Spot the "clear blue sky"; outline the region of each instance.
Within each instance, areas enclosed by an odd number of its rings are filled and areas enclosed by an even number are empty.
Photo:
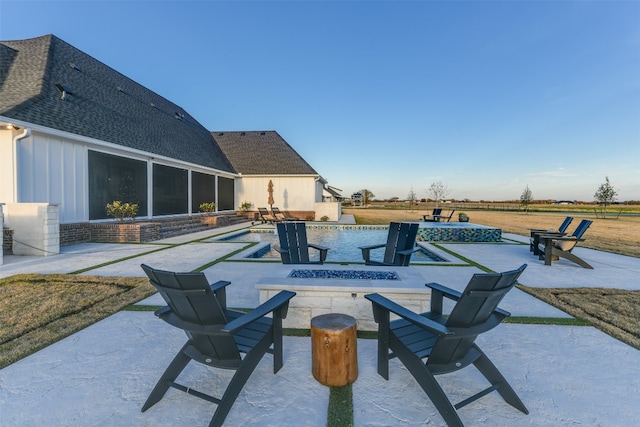
[[[186,109],[209,130],[276,130],[325,178],[346,195],[366,187],[379,198],[406,197],[412,189],[419,198],[428,197],[427,189],[434,180],[443,181],[451,190],[449,197],[492,200],[518,199],[527,184],[536,198],[590,200],[607,175],[622,200],[640,200],[640,1],[357,1],[341,2],[319,1],[56,1],[0,0],[0,41],[53,34]]]

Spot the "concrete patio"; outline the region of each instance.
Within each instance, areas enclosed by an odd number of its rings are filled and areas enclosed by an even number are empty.
[[[215,406],[171,389],[162,401],[143,414],[139,409],[167,364],[185,341],[184,333],[155,318],[152,312],[124,311],[110,317],[1,370],[0,375],[0,426],[143,426],[208,425]],[[640,425],[640,412],[638,408],[640,352],[592,327],[504,324],[478,339],[479,344],[515,388],[530,412],[528,416],[517,411],[493,393],[458,411],[465,425],[598,426]],[[271,356],[267,355],[250,378],[224,424],[231,426],[326,426],[329,390],[312,377],[310,338],[286,337],[284,341],[284,368],[273,376]],[[213,233],[203,232],[141,245],[113,244],[85,244],[62,248],[62,254],[46,258],[5,256],[0,278],[19,273],[66,273],[135,255],[139,256],[86,271],[93,275],[143,276],[140,263],[171,270],[193,270],[245,246],[241,243],[195,241]],[[640,260],[578,247],[575,251],[595,267],[589,271],[562,259],[547,267],[529,252],[525,237],[506,234],[502,244],[444,244],[447,249],[495,271],[510,270],[525,263],[529,265],[519,281],[527,286],[574,287],[579,286],[640,289]],[[433,405],[397,359],[391,362],[389,382],[376,373],[375,340],[359,339],[358,344],[359,377],[352,387],[355,426],[438,426],[444,424]],[[219,262],[204,271],[210,280],[231,280],[227,295],[231,307],[256,307],[260,302],[255,285],[262,277],[284,274],[292,268],[276,262]],[[427,282],[437,282],[461,290],[478,268],[471,266],[454,267],[430,265],[409,267]],[[516,316],[564,317],[568,315],[516,289],[507,296],[501,306]],[[454,403],[484,387],[480,375],[472,368],[438,378]],[[223,389],[233,372],[215,371],[192,362],[185,372],[188,382],[212,394]],[[140,304],[161,305],[162,301],[156,294]],[[347,269],[355,266],[332,264],[323,268]]]

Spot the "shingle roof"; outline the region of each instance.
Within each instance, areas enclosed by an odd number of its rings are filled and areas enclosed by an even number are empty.
[[[32,39],[0,42],[0,116],[11,118],[92,138],[99,140],[228,172],[235,172],[233,167],[212,138],[211,133],[180,107],[79,50],[53,35],[48,35]],[[55,85],[68,89],[65,99],[61,99],[62,93]]]
[[[213,137],[232,164],[235,170],[245,175],[294,175],[298,174],[305,175],[319,175],[276,131],[250,131],[244,132],[236,131],[226,132],[212,132]]]

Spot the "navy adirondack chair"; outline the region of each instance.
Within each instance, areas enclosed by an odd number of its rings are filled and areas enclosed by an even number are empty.
[[[497,391],[506,402],[526,414],[528,410],[507,381],[475,342],[477,336],[492,329],[511,314],[497,307],[507,292],[512,289],[525,268],[526,264],[513,271],[491,274],[475,274],[462,293],[435,283],[426,284],[432,289],[430,313],[417,314],[378,294],[364,295],[373,305],[374,320],[378,323],[378,374],[389,380],[389,360],[397,357],[405,366],[431,400],[448,426],[463,426],[457,410],[493,391]],[[453,405],[434,376],[460,370],[472,364],[490,382],[489,387],[454,405]],[[458,301],[447,318],[443,312],[443,297]],[[390,321],[391,312],[401,318]]]
[[[419,249],[415,244],[419,224],[415,223],[403,223],[391,222],[390,224],[386,243],[360,247],[366,265],[406,266],[410,264],[411,255]],[[384,255],[381,262],[371,259],[371,250],[385,247]]]
[[[274,375],[283,366],[282,337],[282,320],[286,317],[290,298],[296,296],[294,292],[282,291],[249,313],[230,310],[226,307],[226,287],[231,282],[219,281],[210,285],[203,273],[179,273],[154,269],[143,264],[142,268],[168,305],[156,311],[155,315],[170,324],[185,331],[188,340],[166,369],[142,407],[143,412],[161,400],[170,386],[218,405],[209,426],[221,426],[240,392],[265,353],[273,353]],[[177,378],[191,360],[216,368],[231,369],[236,371],[221,398],[213,397],[176,382]]]
[[[441,208],[434,208],[431,214],[432,215],[427,214],[423,215],[423,221],[428,222],[435,222],[439,220],[439,216],[440,216],[443,209]]]
[[[534,255],[538,255],[538,249],[537,247],[540,242],[538,237],[542,234],[554,234],[565,235],[566,230],[572,221],[574,217],[567,216],[557,230],[535,229],[530,229],[530,250]]]
[[[593,269],[593,267],[584,260],[572,253],[578,242],[585,241],[582,237],[593,221],[589,220],[583,219],[576,228],[571,236],[567,236],[551,234],[543,234],[539,236],[540,242],[538,245],[538,251],[539,259],[544,259],[544,265],[551,265],[554,256],[560,258],[564,258],[573,262],[587,269]]]
[[[276,224],[280,245],[276,250],[280,253],[283,264],[323,264],[327,256],[329,248],[315,244],[309,243],[307,239],[306,227],[304,222],[298,222],[289,221]],[[311,260],[309,254],[309,248],[313,248],[319,252],[319,258],[316,260]]]

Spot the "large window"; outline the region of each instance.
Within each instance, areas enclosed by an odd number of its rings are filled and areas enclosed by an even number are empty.
[[[234,179],[219,177],[218,180],[218,210],[235,210],[234,189]]]
[[[157,164],[153,164],[153,216],[176,214],[184,214],[188,212],[188,170],[177,168]]]
[[[198,213],[200,204],[205,203],[215,202],[215,176],[197,172],[192,172],[192,213]]]
[[[106,211],[106,205],[117,200],[123,202],[138,204],[138,216],[147,216],[147,175],[146,162],[89,150],[88,154],[89,186],[89,218],[92,220],[108,218]]]

